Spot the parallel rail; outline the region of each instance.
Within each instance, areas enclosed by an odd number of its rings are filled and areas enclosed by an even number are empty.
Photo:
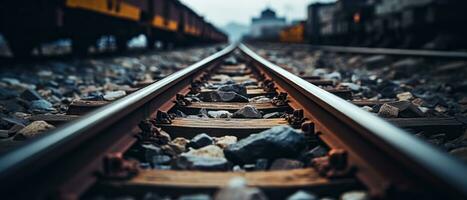
[[[398,188],[402,190],[407,187],[406,183],[410,183],[412,189],[415,187],[427,191],[430,187],[434,191],[443,191],[455,198],[467,196],[467,169],[465,165],[456,159],[442,152],[402,130],[344,100],[337,97],[287,71],[257,55],[245,45],[241,45],[240,48],[244,54],[251,58],[255,65],[279,84],[280,89],[288,92],[297,102],[292,103],[292,108],[305,108],[305,116],[313,121],[315,128],[314,132],[320,136],[323,140],[334,148],[341,148],[349,151],[350,165],[358,166],[357,175],[369,186],[371,191],[379,195],[387,195],[392,190]]]
[[[450,51],[428,50],[420,50],[404,49],[382,48],[360,47],[336,46],[322,45],[296,44],[289,44],[290,47],[304,50],[311,51],[320,50],[329,52],[356,54],[381,55],[400,56],[425,57],[429,58],[448,59],[467,59],[467,52],[459,51]],[[266,43],[261,43],[258,45],[265,45],[267,46],[272,45],[272,47],[277,46],[283,45],[284,44]]]
[[[385,198],[408,198],[404,195],[425,193],[427,197],[446,197],[454,199],[463,199],[467,197],[467,167],[461,162],[398,128],[321,89],[262,58],[242,43],[238,48],[265,77],[274,81],[279,91],[288,93],[292,100],[289,105],[294,109],[303,109],[305,117],[309,119],[306,130],[310,133],[318,135],[323,141],[333,149],[341,149],[346,152],[345,169],[356,175],[374,196]],[[68,124],[5,155],[0,158],[0,192],[16,198],[26,198],[31,197],[76,198],[97,180],[96,172],[102,172],[103,159],[106,154],[123,152],[131,146],[136,140],[134,136],[138,131],[137,125],[144,119],[154,118],[158,111],[167,111],[174,105],[173,101],[177,93],[184,94],[188,93],[191,82],[201,75],[204,70],[214,67],[237,48],[234,44],[194,65],[193,65],[124,98],[86,115],[74,122]]]

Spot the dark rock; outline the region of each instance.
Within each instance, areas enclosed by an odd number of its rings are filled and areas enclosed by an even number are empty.
[[[315,195],[301,190],[299,191],[298,191],[292,195],[287,198],[287,200],[318,200],[318,197]]]
[[[246,118],[257,119],[262,118],[262,115],[259,110],[255,109],[257,108],[251,105],[247,105],[242,108],[234,113],[232,117],[235,118]]]
[[[217,89],[218,91],[227,92],[234,92],[242,96],[247,96],[247,90],[245,86],[238,84],[228,84],[230,85],[225,85],[220,87]]]
[[[182,155],[176,160],[174,168],[184,170],[196,170],[217,171],[225,171],[229,169],[229,165],[227,160],[224,158],[208,157],[196,156]]]
[[[227,159],[235,163],[254,163],[257,159],[264,158],[268,159],[285,158],[295,158],[307,145],[304,135],[287,126],[277,126],[258,134],[254,134],[234,144],[228,146],[224,151],[224,153]]]
[[[258,159],[257,158],[256,163],[255,169],[258,170],[267,170],[269,166],[269,161],[266,159]]]
[[[305,165],[300,161],[291,159],[286,159],[280,158],[282,159],[276,159],[271,165],[270,170],[282,170],[297,169],[301,168]]]
[[[301,155],[301,160],[306,163],[309,163],[312,159],[325,156],[327,155],[328,151],[326,148],[320,145],[318,145],[311,150],[306,152]]]
[[[214,144],[214,140],[210,136],[205,133],[202,133],[195,136],[195,137],[191,139],[187,146],[192,148],[197,149],[210,145]]]
[[[50,112],[55,111],[55,109],[51,103],[45,100],[41,99],[42,100],[36,100],[31,102],[30,109],[35,112],[41,112],[39,113],[46,112]]]
[[[43,99],[37,91],[31,89],[27,89],[20,95],[20,99],[21,98],[28,101],[32,101],[39,100]]]
[[[25,109],[22,105],[18,104],[22,102],[20,102],[15,99],[10,99],[12,100],[4,100],[0,101],[0,110],[3,112],[8,112],[12,113],[17,112],[21,112],[25,111]]]
[[[386,86],[388,87],[384,87],[380,92],[380,94],[381,94],[383,98],[395,98],[400,89],[399,87],[395,86]]]
[[[14,90],[8,89],[0,88],[0,100],[4,100],[11,99],[18,97],[18,93]]]
[[[264,119],[279,118],[283,117],[284,113],[280,112],[272,112],[274,113],[269,113],[264,115],[263,117]]]

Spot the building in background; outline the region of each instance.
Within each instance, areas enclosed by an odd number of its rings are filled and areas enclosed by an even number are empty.
[[[287,25],[286,20],[284,17],[277,17],[276,12],[269,8],[263,10],[260,17],[252,19],[252,22],[250,30],[250,34],[247,39],[260,40],[267,40],[278,39],[281,29],[285,27]]]

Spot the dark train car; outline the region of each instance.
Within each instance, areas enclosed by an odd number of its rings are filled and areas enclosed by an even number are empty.
[[[68,38],[72,40],[73,51],[79,53],[86,53],[90,46],[95,45],[99,38],[106,35],[115,37],[118,49],[125,49],[129,39],[140,34],[144,34],[148,37],[149,47],[153,47],[155,40],[176,45],[195,44],[190,41],[202,40],[201,36],[204,24],[204,20],[177,0],[21,0],[0,1],[0,31],[5,37],[15,56],[29,56],[33,48],[37,47],[45,42]],[[214,37],[208,40],[214,41]]]
[[[304,43],[305,41],[304,36],[305,38],[305,22],[300,22],[296,24],[285,28],[282,30],[281,31],[279,35],[280,39],[280,42],[287,43]]]
[[[402,1],[380,0],[381,1],[361,0],[340,0],[333,3],[317,3],[311,4],[308,8],[308,16],[305,28],[305,41],[315,44],[336,45],[365,46],[371,46],[395,48],[419,48],[450,49],[467,48],[467,43],[465,36],[467,33],[467,27],[462,25],[467,24],[467,12],[464,11],[467,6],[467,1],[459,0],[424,0]]]

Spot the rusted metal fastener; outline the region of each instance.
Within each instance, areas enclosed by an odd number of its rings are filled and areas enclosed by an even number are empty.
[[[315,127],[314,123],[313,123],[309,121],[302,123],[301,128],[308,143],[314,145],[316,144],[317,145],[319,144],[319,140],[317,136],[316,134],[315,136]]]
[[[286,118],[289,124],[294,128],[301,128],[303,122],[305,122],[304,113],[303,109],[297,109],[299,110],[294,110],[293,114],[291,115],[286,116]]]
[[[158,110],[156,116],[155,122],[158,124],[171,124],[172,122],[172,118],[168,113],[160,111],[161,110]]]
[[[143,143],[147,143],[154,144],[154,143],[163,145],[168,143],[170,141],[170,137],[167,136],[167,133],[163,132],[163,130],[162,129],[155,126],[156,121],[152,120],[144,120],[140,122],[139,126],[141,130],[141,131],[137,136],[138,139]]]
[[[271,92],[275,92],[276,90],[275,83],[271,80],[267,79],[269,80],[265,80],[263,83],[263,88],[265,91],[270,93]]]
[[[196,80],[191,82],[190,93],[195,94],[201,92],[201,87],[203,83],[199,80]]]
[[[343,170],[346,168],[347,164],[347,153],[345,150],[341,149],[332,149],[329,153],[329,162],[332,168],[338,170]]]
[[[277,106],[282,106],[287,105],[288,101],[287,96],[289,95],[286,93],[282,92],[276,96],[272,99],[272,103]]]
[[[316,158],[313,159],[311,163],[317,170],[321,175],[330,178],[347,177],[351,175],[355,170],[355,168],[351,167],[348,166],[347,157],[348,156],[346,151],[342,149],[331,149],[328,153],[328,155],[324,157]]]
[[[258,81],[262,81],[265,80],[266,77],[265,76],[262,72],[257,78]]]
[[[177,94],[176,97],[175,104],[176,102],[177,106],[183,107],[186,106],[191,105],[191,102],[187,99],[186,99],[184,95],[180,94]]]
[[[112,179],[126,180],[134,176],[138,173],[138,161],[134,160],[125,160],[123,157],[122,153],[110,153],[112,154],[108,154],[104,157],[103,164],[103,175],[105,178]]]
[[[210,80],[211,76],[210,77],[210,73],[205,73],[200,77],[202,78],[200,78],[202,82],[208,82],[206,81]]]

